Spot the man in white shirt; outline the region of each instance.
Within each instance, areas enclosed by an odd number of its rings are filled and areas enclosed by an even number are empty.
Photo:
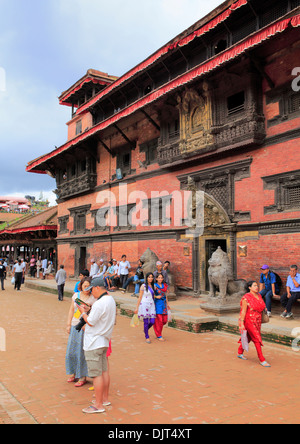
[[[131,268],[130,262],[126,260],[126,255],[123,255],[119,264],[119,266],[118,275],[120,279],[121,287],[123,289],[128,278],[129,271]]]
[[[43,259],[42,263],[43,279],[45,279],[45,274],[44,274],[47,268],[48,262],[47,258]]]
[[[14,289],[18,291],[20,291],[22,282],[22,279],[24,275],[24,266],[23,268],[21,259],[19,259],[13,268],[13,274],[15,281],[15,285]]]
[[[78,307],[86,324],[84,338],[84,347],[85,357],[87,364],[89,377],[93,378],[93,384],[95,392],[95,404],[83,410],[83,412],[88,414],[101,413],[105,412],[104,406],[110,405],[107,399],[103,398],[104,393],[108,393],[109,380],[109,376],[106,356],[116,319],[116,304],[112,296],[108,294],[105,288],[103,278],[93,278],[91,285],[86,291],[91,290],[92,294],[96,300],[89,314],[87,314],[87,307]]]
[[[93,278],[98,273],[99,269],[99,268],[95,260],[96,259],[91,259],[91,260],[90,277]]]

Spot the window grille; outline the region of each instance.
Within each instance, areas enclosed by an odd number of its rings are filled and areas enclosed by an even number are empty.
[[[288,189],[288,190],[287,197],[288,195],[287,204],[291,206],[300,205],[300,186],[296,186]]]
[[[242,26],[232,32],[232,38],[233,44],[234,44],[243,39],[249,35],[253,33],[257,30],[257,25],[256,18],[252,19],[254,20],[251,20],[247,23],[246,23]]]
[[[286,14],[288,11],[288,1],[282,1],[281,3],[276,5],[272,7],[266,12],[261,15],[260,22],[260,27],[264,27],[271,23],[275,21]]]
[[[288,110],[289,114],[293,113],[298,112],[300,111],[300,93],[296,94],[294,94],[290,96],[288,103]]]

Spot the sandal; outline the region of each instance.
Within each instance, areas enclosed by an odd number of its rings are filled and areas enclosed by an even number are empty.
[[[80,387],[84,386],[87,382],[86,380],[82,381],[78,381],[75,385],[75,387],[79,388]]]
[[[261,366],[268,368],[272,366],[266,361],[263,362],[261,362],[260,365],[263,365]]]
[[[161,336],[162,337],[157,337],[158,340],[162,342],[165,342],[165,339]]]
[[[103,402],[102,405],[105,406],[111,406],[111,402],[107,401],[108,402]],[[95,405],[96,401],[97,400],[92,400],[92,405]]]
[[[70,377],[67,381],[67,383],[72,383],[76,381],[76,378],[74,377]]]
[[[151,340],[150,339],[146,339],[146,343],[149,344],[151,344]]]
[[[242,360],[247,360],[247,359],[242,353],[241,355],[237,355],[238,358]]]
[[[88,414],[92,414],[103,413],[107,411],[104,409],[98,409],[94,406],[91,406],[87,408],[82,410],[83,413]]]

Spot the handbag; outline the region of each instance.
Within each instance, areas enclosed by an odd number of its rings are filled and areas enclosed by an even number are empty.
[[[269,323],[270,319],[267,313],[267,312],[266,308],[262,313],[262,324],[265,324]]]

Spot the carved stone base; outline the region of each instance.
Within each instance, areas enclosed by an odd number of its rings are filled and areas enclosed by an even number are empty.
[[[207,297],[207,302],[200,304],[200,308],[209,313],[212,313],[216,315],[222,315],[230,313],[236,313],[240,312],[240,305],[241,297],[229,297],[224,299],[216,297],[209,297],[208,299]]]
[[[168,296],[168,300],[171,301],[175,301],[177,300],[176,289],[172,284],[169,288],[169,291],[167,295]]]

